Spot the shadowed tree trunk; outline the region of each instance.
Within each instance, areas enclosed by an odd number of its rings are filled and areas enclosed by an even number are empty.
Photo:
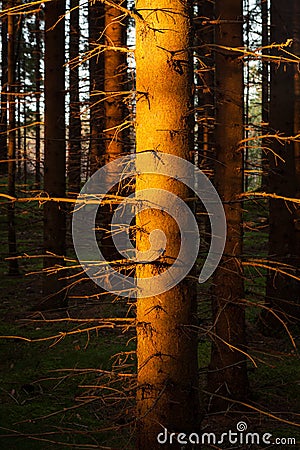
[[[104,49],[100,48],[98,55],[97,53],[89,60],[90,83],[90,143],[89,156],[90,176],[103,165],[105,150],[103,134],[105,119],[104,105],[103,101],[104,95],[104,53],[99,52]],[[95,50],[98,45],[104,45],[104,7],[103,3],[97,2],[89,3],[89,39],[90,51]]]
[[[198,0],[198,8],[197,19],[198,25],[196,29],[196,33],[198,49],[198,53],[200,60],[198,64],[197,88],[198,96],[198,150],[199,166],[201,170],[206,169],[213,169],[214,145],[214,135],[213,137],[215,108],[214,101],[214,65],[213,56],[209,46],[214,43],[214,26],[209,22],[213,20],[214,16],[214,4],[208,0]]]
[[[80,110],[79,87],[79,68],[77,60],[75,64],[70,66],[70,107],[69,130],[68,182],[68,191],[73,194],[79,193],[80,189],[81,163],[81,125]],[[71,0],[70,9],[71,9],[70,18],[70,51],[69,58],[71,62],[77,58],[79,54],[79,29],[79,0]]]
[[[245,314],[242,302],[244,296],[243,275],[241,265],[242,243],[242,205],[238,198],[243,189],[243,149],[240,145],[243,135],[243,66],[236,53],[220,49],[216,51],[216,129],[215,133],[216,147],[215,185],[223,202],[227,221],[227,239],[223,257],[220,264],[215,273],[213,281],[213,330],[214,336],[208,376],[208,389],[212,394],[210,401],[210,410],[219,411],[226,410],[232,399],[244,400],[246,395],[247,387],[246,356],[242,353],[245,349]],[[235,48],[243,46],[242,17],[242,0],[232,0],[225,2],[221,0],[216,0],[216,8],[215,15],[219,21],[216,27],[216,45]],[[221,399],[218,395],[229,398],[229,401]]]
[[[268,133],[269,128],[269,65],[269,61],[262,61],[262,134]],[[268,21],[269,17],[268,0],[261,0],[262,33],[262,47],[265,47],[269,45],[269,25]],[[268,157],[266,151],[263,149],[268,146],[267,141],[263,139],[262,144],[263,148],[262,152],[261,156],[262,160],[262,177],[261,186],[262,190],[266,190],[268,185]],[[268,49],[264,49],[262,53],[266,54],[268,53]]]
[[[1,18],[1,107],[0,130],[0,161],[3,161],[7,159],[7,121],[8,117],[7,104],[7,68],[8,54],[7,56],[8,47],[7,32],[8,34],[7,25],[7,15],[3,15]],[[4,162],[0,162],[0,174],[7,174],[7,164]],[[2,0],[2,8],[4,11],[7,7],[7,2]]]
[[[40,172],[41,170],[40,166],[41,148],[41,131],[40,124],[41,120],[40,103],[41,79],[40,61],[41,57],[41,32],[40,21],[41,12],[37,11],[35,17],[35,72],[36,94],[35,117],[37,124],[35,128],[35,181],[37,190],[40,186],[41,176]]]
[[[294,65],[294,134],[299,136],[300,132],[300,73],[298,69],[298,65]],[[300,3],[296,0],[294,2],[294,41],[293,50],[296,55],[300,57]],[[299,270],[300,266],[300,209],[298,204],[296,212],[295,228],[296,260],[296,266]],[[300,198],[300,143],[298,138],[298,141],[294,142],[295,158],[295,164],[296,180],[297,192],[296,194],[297,198]],[[299,297],[298,299],[298,305],[299,303]]]
[[[198,133],[197,137],[198,145],[198,149],[197,158],[200,169],[206,171],[207,175],[212,176],[214,165],[215,150],[214,137],[215,114],[214,93],[214,57],[210,47],[214,42],[214,26],[209,22],[214,20],[214,4],[208,0],[198,0],[197,5],[196,36],[197,53],[199,59],[197,66],[197,97],[198,101],[197,110],[197,119]],[[205,253],[209,247],[210,235],[210,228],[209,219],[201,202],[197,202],[199,227],[201,234],[201,252]]]
[[[65,145],[65,71],[64,67],[65,59],[65,24],[64,20],[65,8],[65,0],[56,0],[45,4],[45,123],[45,146],[44,169],[44,189],[50,197],[65,197],[66,150]],[[44,269],[63,265],[63,257],[65,253],[65,221],[64,204],[48,201],[44,206],[44,250],[55,256],[44,257]],[[51,308],[65,305],[65,293],[61,291],[64,283],[60,280],[61,272],[50,275],[45,274],[43,281],[43,294],[52,298],[43,305]]]
[[[270,104],[270,124],[271,132],[275,134],[279,133],[284,136],[293,136],[295,119],[294,112],[294,87],[294,67],[290,64],[271,64]],[[269,217],[269,259],[279,266],[283,264],[297,265],[297,259],[295,254],[297,243],[294,222],[294,208],[290,208],[285,201],[271,198],[269,205],[270,210]],[[297,192],[295,166],[294,145],[293,140],[286,140],[283,145],[274,138],[269,155],[269,191],[281,196],[294,198]],[[289,314],[295,315],[294,305],[299,296],[299,282],[294,281],[289,277],[270,270],[267,277],[266,300],[266,306],[270,308],[284,321],[289,321]],[[293,14],[294,0],[288,0],[284,2],[273,0],[271,4],[271,36],[270,41],[279,44],[293,37]],[[274,333],[283,328],[278,319],[270,312],[263,311],[262,317],[266,333]]]
[[[182,432],[187,433],[198,430],[199,424],[197,360],[197,336],[189,328],[194,322],[193,314],[195,310],[196,294],[194,287],[185,279],[172,289],[155,297],[137,298],[137,348],[138,370],[137,407],[138,431],[137,448],[154,450],[162,447],[157,440],[157,434],[163,431],[163,426],[170,432]],[[193,2],[177,0],[164,0],[159,3],[159,9],[153,10],[153,3],[149,0],[139,0],[136,5],[137,12],[146,19],[136,21],[136,88],[139,96],[136,107],[136,125],[137,153],[157,150],[187,159],[191,158],[193,148],[192,91],[193,84],[192,55],[188,50],[192,45],[193,40],[190,16]],[[136,218],[137,232],[136,240],[137,250],[144,251],[149,248],[149,233],[158,228],[164,231],[167,243],[164,256],[168,261],[177,256],[180,244],[178,229],[169,215],[155,209],[149,209],[138,214]],[[147,188],[165,189],[184,199],[188,198],[188,189],[182,183],[162,176],[144,174],[137,178],[136,185],[137,195],[140,190]],[[160,270],[157,264],[139,264],[136,271],[137,277],[152,277],[158,274]],[[174,444],[171,448],[180,448],[179,444]]]
[[[8,65],[7,63],[8,70],[8,105],[9,103],[8,111],[9,115],[8,136],[8,194],[14,197],[15,195],[16,158],[16,134],[15,130],[16,126],[15,115],[15,16],[11,14],[8,14]],[[9,256],[14,258],[17,254],[16,234],[15,223],[15,203],[8,204],[8,234]],[[13,259],[9,261],[9,275],[18,275],[18,261]],[[8,7],[14,7],[14,2],[12,1],[8,3]]]

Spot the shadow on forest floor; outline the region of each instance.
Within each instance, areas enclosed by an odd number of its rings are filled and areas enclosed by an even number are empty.
[[[41,260],[35,259],[21,259],[22,276],[13,278],[6,275],[6,262],[0,261],[0,285],[2,296],[0,307],[0,335],[25,337],[37,342],[28,342],[17,338],[0,340],[0,448],[7,450],[63,449],[97,448],[126,449],[134,448],[134,427],[130,424],[134,417],[135,375],[135,336],[133,328],[126,329],[114,327],[95,330],[98,318],[125,317],[129,306],[126,301],[113,303],[109,296],[97,297],[98,291],[91,281],[87,281],[71,290],[68,310],[38,313],[32,310],[41,299],[41,274],[24,275],[40,271]],[[219,436],[231,429],[235,432],[238,422],[246,422],[249,433],[271,433],[273,438],[295,438],[300,443],[300,430],[291,424],[299,421],[300,389],[299,382],[300,362],[296,351],[287,335],[268,337],[262,335],[257,326],[258,302],[264,295],[264,272],[247,271],[246,276],[246,295],[253,303],[247,310],[247,329],[249,352],[256,361],[257,367],[249,362],[250,393],[248,402],[251,408],[242,405],[217,416],[204,414],[202,433],[215,433]],[[25,252],[37,255],[41,253],[41,210],[36,205],[17,208],[17,224],[20,255]],[[245,249],[246,254],[264,257],[266,253],[266,219],[264,203],[255,206],[246,214]],[[205,334],[200,336],[199,349],[200,380],[202,388],[206,389],[206,372],[209,360],[210,344]],[[210,324],[209,288],[199,293],[199,314],[204,327]],[[203,445],[201,449],[236,448],[243,449],[265,448],[265,446],[241,444],[221,445],[216,443],[212,445]],[[6,256],[6,241],[5,218],[2,214],[1,223],[0,249],[2,257]],[[288,448],[287,440],[284,444],[267,446],[267,448]],[[53,321],[62,318],[86,320],[81,322],[65,321]],[[133,310],[129,308],[129,316],[133,317]],[[210,400],[202,396],[203,403]]]

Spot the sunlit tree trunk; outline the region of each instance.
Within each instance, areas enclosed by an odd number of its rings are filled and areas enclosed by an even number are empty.
[[[15,109],[15,16],[11,14],[8,14],[8,65],[7,63],[8,70],[8,102],[9,106],[8,111],[9,115],[8,136],[8,194],[14,197],[15,195],[16,156]],[[8,204],[8,233],[9,255],[11,257],[16,257],[17,251],[15,221],[15,203]],[[9,261],[9,275],[18,275],[18,261],[13,259]],[[14,7],[14,2],[12,1],[8,3],[8,7]]]
[[[65,71],[64,67],[65,59],[65,25],[64,21],[65,7],[65,0],[56,0],[45,4],[45,122],[45,146],[44,169],[44,189],[50,197],[65,197],[66,150],[65,145]],[[53,253],[54,257],[44,257],[44,269],[63,264],[62,257],[65,253],[65,223],[64,204],[49,201],[44,204],[44,251]],[[62,288],[62,282],[59,280],[61,273],[51,275],[45,275],[43,282],[43,294],[51,296],[51,307],[63,306],[65,293],[57,294]]]
[[[89,171],[91,176],[103,164],[105,151],[103,133],[105,122],[105,116],[103,99],[104,85],[104,57],[103,48],[100,48],[99,53],[95,53],[89,62],[90,84],[90,137],[89,160]],[[90,51],[95,50],[98,45],[104,45],[104,6],[102,2],[89,3],[89,45]]]
[[[71,9],[70,18],[70,49],[69,58],[71,62],[70,71],[70,107],[69,130],[69,144],[68,167],[68,191],[71,193],[79,193],[80,189],[81,163],[81,126],[80,109],[79,86],[79,70],[78,61],[75,61],[79,54],[79,32],[80,28],[79,23],[79,0],[71,0],[70,9]]]
[[[7,158],[7,121],[8,117],[7,106],[7,61],[8,59],[7,54],[8,48],[7,31],[7,15],[3,15],[1,18],[1,107],[0,130],[0,161],[5,161]],[[0,174],[7,173],[7,164],[4,162],[0,162]],[[2,0],[2,9],[5,10],[7,6],[7,2]]]
[[[157,435],[164,427],[171,431],[189,433],[198,429],[198,386],[197,363],[197,338],[190,328],[193,323],[193,315],[196,299],[196,292],[188,281],[184,280],[174,288],[158,296],[137,299],[137,348],[138,370],[137,407],[138,431],[137,448],[154,450],[162,447],[157,441]],[[163,0],[159,2],[159,8],[153,11],[153,2],[149,0],[138,0],[135,9],[146,19],[136,21],[136,85],[138,96],[136,108],[136,125],[137,153],[151,150],[169,153],[185,159],[191,158],[193,129],[191,92],[193,84],[192,55],[188,49],[192,46],[192,30],[190,17],[192,2],[179,0]],[[165,258],[176,257],[180,246],[180,236],[172,218],[161,211],[151,209],[138,214],[136,221],[137,229],[136,244],[138,250],[143,251],[149,248],[149,233],[156,228],[163,229],[167,239]],[[184,199],[188,197],[188,190],[185,185],[165,177],[145,174],[137,178],[136,187],[137,192],[145,188],[165,189]],[[138,277],[151,277],[159,273],[159,267],[155,264],[140,264],[135,271]],[[175,444],[171,448],[180,448]]]
[[[124,98],[121,93],[124,89],[126,78],[126,52],[122,52],[120,49],[126,45],[126,24],[124,21],[124,15],[117,7],[115,8],[110,5],[105,5],[105,45],[111,47],[119,47],[119,50],[106,50],[105,53],[105,78],[104,82],[105,98],[105,147],[106,153],[105,162],[112,160],[119,156],[123,150],[123,133],[120,127],[124,121],[125,111]],[[116,3],[119,3],[125,8],[126,4],[124,0],[120,0]]]
[[[270,104],[270,127],[273,134],[279,133],[285,136],[293,136],[294,132],[294,67],[290,64],[271,64]],[[288,264],[295,265],[295,253],[296,239],[294,221],[294,209],[289,207],[285,201],[271,198],[269,205],[270,210],[269,219],[269,259],[275,262],[275,265]],[[294,147],[293,140],[286,140],[283,145],[274,138],[269,153],[269,191],[283,197],[295,197],[296,190]],[[289,320],[286,314],[293,313],[293,305],[296,298],[299,294],[299,283],[295,287],[295,282],[289,277],[270,271],[267,278],[266,299],[266,305],[284,320]],[[293,12],[294,0],[288,0],[284,2],[277,0],[271,0],[271,36],[270,41],[279,44],[293,37]],[[265,332],[276,332],[279,328],[283,329],[277,318],[272,314],[264,311],[262,315],[266,327]]]
[[[106,4],[105,7],[105,42],[106,48],[104,54],[104,98],[105,128],[104,133],[105,153],[103,156],[103,163],[107,164],[111,161],[121,156],[124,150],[124,140],[125,134],[122,127],[125,117],[126,110],[122,93],[125,87],[127,73],[126,52],[121,50],[126,44],[126,18],[123,13],[116,7]],[[102,220],[102,228],[106,230],[103,236],[102,243],[104,254],[107,260],[111,261],[120,259],[120,255],[115,249],[114,243],[112,238],[110,225],[114,207],[108,205],[103,209]],[[127,6],[125,0],[119,0],[117,3],[123,7]],[[111,191],[117,192],[117,186]],[[116,50],[111,49],[115,46]]]
[[[223,202],[227,221],[227,239],[223,257],[213,279],[213,338],[211,358],[208,376],[208,389],[212,394],[210,401],[211,410],[221,411],[227,409],[231,399],[244,400],[247,390],[247,378],[245,350],[245,313],[243,303],[244,294],[243,275],[241,265],[242,243],[242,205],[238,197],[243,189],[243,149],[240,145],[243,135],[243,65],[234,51],[220,49],[216,51],[216,129],[215,133],[216,143],[215,185]],[[215,15],[219,21],[216,27],[216,44],[223,47],[230,47],[234,48],[243,46],[242,16],[242,0],[232,0],[225,2],[221,0],[216,0],[216,8]],[[229,397],[228,401],[217,396]]]

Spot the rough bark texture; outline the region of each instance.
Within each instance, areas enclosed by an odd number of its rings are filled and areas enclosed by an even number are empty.
[[[8,111],[9,115],[8,136],[8,194],[14,197],[15,195],[15,184],[16,162],[15,164],[16,155],[15,108],[15,20],[14,16],[9,14],[7,19],[8,21],[8,62],[7,66],[8,70],[7,74],[8,88],[8,105],[9,103]],[[9,255],[11,257],[16,257],[17,251],[15,221],[15,205],[13,203],[8,205],[8,233]],[[9,260],[9,275],[18,275],[18,264],[17,260]],[[8,7],[14,7],[14,2],[8,3]]]
[[[70,9],[71,9],[70,18],[70,47],[69,60],[76,63],[70,67],[70,107],[69,130],[69,143],[68,166],[68,189],[69,193],[74,194],[79,193],[80,189],[81,163],[81,125],[80,110],[79,87],[79,68],[78,64],[75,60],[79,54],[79,39],[80,35],[79,18],[79,0],[71,0]]]
[[[271,64],[270,106],[270,128],[273,133],[279,133],[285,136],[294,136],[294,67],[290,64],[279,65]],[[278,263],[297,265],[295,257],[296,238],[294,222],[294,209],[289,208],[285,201],[270,198],[269,235],[269,259]],[[296,191],[294,146],[293,140],[287,141],[282,146],[275,138],[270,146],[272,150],[269,154],[269,191],[278,195],[288,197],[295,197]],[[294,314],[295,299],[299,298],[299,283],[286,276],[270,271],[267,278],[266,299],[266,306],[273,309],[283,320],[288,320],[288,314]],[[273,0],[271,7],[271,42],[281,43],[293,37],[293,12],[294,0],[288,0],[284,2]],[[266,327],[265,331],[273,333],[283,328],[277,318],[272,313],[262,313],[263,322]]]
[[[45,4],[45,131],[44,185],[44,189],[50,197],[65,197],[66,150],[65,145],[65,71],[64,66],[65,30],[64,19],[60,20],[65,15],[65,0],[57,0]],[[64,204],[50,201],[44,205],[44,251],[53,253],[59,257],[44,257],[44,267],[47,268],[63,264],[61,257],[65,254],[65,223]],[[59,279],[61,273],[44,276],[43,291],[44,295],[51,295],[51,300],[48,304],[52,307],[64,305],[64,293],[55,295],[62,287],[62,283]]]
[[[104,118],[105,116],[103,98],[104,86],[104,52],[100,53],[102,49],[101,47],[98,54],[94,54],[89,62],[90,80],[90,140],[89,171],[91,176],[103,163],[104,155],[105,151],[103,135],[104,125]],[[99,44],[104,45],[104,3],[96,2],[94,3],[89,3],[89,39],[90,51],[95,50]]]
[[[161,445],[157,441],[157,434],[163,431],[163,426],[170,432],[183,432],[188,433],[199,429],[197,357],[197,343],[196,336],[188,327],[193,324],[196,298],[194,288],[185,280],[169,291],[155,297],[137,299],[137,341],[138,375],[137,404],[138,431],[137,446],[138,450],[149,449],[160,449]],[[192,32],[190,18],[191,1],[160,0],[153,11],[153,3],[149,0],[137,0],[136,9],[146,20],[136,20],[136,81],[138,98],[136,112],[136,127],[137,153],[151,150],[169,153],[187,159],[191,158],[192,143],[191,98],[191,90],[193,82],[191,53],[187,50],[192,44]],[[149,248],[149,233],[156,228],[162,229],[166,234],[167,244],[164,257],[168,260],[177,256],[180,244],[179,231],[172,218],[160,211],[150,209],[139,214],[136,219],[137,231],[136,241],[138,250],[144,251]],[[145,174],[137,178],[136,187],[137,191],[147,188],[165,189],[182,198],[187,198],[188,190],[183,184],[162,176]],[[150,277],[159,273],[158,265],[152,263],[138,266],[136,272],[138,277]],[[171,448],[180,448],[175,443]]]
[[[7,59],[8,61],[7,53],[8,49],[7,32],[7,16],[3,15],[1,18],[1,83],[1,107],[0,130],[0,160],[3,161],[7,159],[7,133],[6,135],[7,127],[8,112],[7,109],[7,93],[6,95],[7,87]],[[0,174],[7,173],[7,164],[4,162],[0,162]],[[5,10],[7,6],[6,2],[2,0],[2,9]]]
[[[243,277],[240,258],[242,253],[242,203],[237,199],[243,188],[243,149],[239,144],[243,137],[243,65],[234,52],[223,50],[217,50],[216,55],[216,148],[215,185],[223,202],[227,221],[227,239],[223,257],[221,263],[214,276],[213,285],[213,329],[214,337],[208,377],[208,390],[213,394],[210,400],[210,408],[217,411],[226,410],[231,401],[222,400],[218,395],[234,399],[242,400],[246,397],[247,387],[246,356],[236,349],[245,350],[245,318],[244,307],[241,302],[244,296]],[[226,2],[217,0],[215,14],[220,22],[216,27],[216,44],[234,48],[243,46],[242,31],[242,0],[230,0]]]

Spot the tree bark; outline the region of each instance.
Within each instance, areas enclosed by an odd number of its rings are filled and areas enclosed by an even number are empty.
[[[214,146],[214,120],[215,116],[214,93],[214,66],[213,55],[209,45],[214,44],[214,26],[208,22],[213,21],[214,15],[214,8],[213,3],[208,0],[198,0],[198,9],[197,20],[199,24],[196,29],[196,33],[198,49],[197,52],[201,62],[198,67],[197,85],[198,99],[198,149],[199,167],[203,170],[213,170]]]
[[[262,135],[266,134],[269,130],[269,61],[262,61],[262,128]],[[268,0],[261,0],[262,33],[262,47],[265,47],[269,45],[269,19]],[[261,188],[264,192],[268,187],[268,173],[269,167],[267,154],[265,149],[268,145],[266,140],[262,140],[262,146],[263,148],[261,153],[262,167],[262,171]],[[263,53],[268,54],[269,50],[264,48]]]
[[[68,167],[68,191],[72,194],[78,194],[80,190],[81,168],[81,126],[80,109],[79,86],[79,67],[77,61],[76,64],[70,67],[70,106],[69,129],[69,144]],[[79,23],[79,0],[71,0],[70,7],[71,11],[70,16],[70,51],[69,58],[71,62],[78,58],[79,52],[79,32],[80,28]]]
[[[15,198],[16,155],[15,108],[15,16],[11,14],[8,14],[8,61],[7,65],[8,69],[8,105],[9,103],[8,112],[9,116],[8,135],[8,194]],[[14,258],[17,254],[16,232],[15,223],[15,203],[8,204],[8,236],[9,256]],[[9,261],[9,275],[18,275],[19,273],[17,260],[13,259]],[[14,1],[8,3],[8,7],[14,7]]]
[[[65,71],[64,67],[65,59],[65,25],[64,21],[65,9],[65,0],[56,0],[45,4],[45,126],[44,185],[44,189],[50,197],[65,198],[66,190],[65,182],[66,164],[65,131]],[[63,257],[65,253],[65,232],[66,228],[65,221],[64,204],[50,201],[44,204],[44,250],[55,256],[44,257],[44,269],[63,265]],[[43,281],[43,294],[50,297],[49,307],[65,306],[65,293],[61,291],[63,283],[60,279],[60,272],[49,275],[45,274]]]
[[[290,64],[271,64],[270,106],[270,126],[272,133],[287,136],[294,136],[294,67]],[[275,266],[279,266],[283,263],[294,266],[298,263],[295,258],[296,236],[294,222],[295,217],[294,212],[284,201],[270,198],[269,209],[269,260],[274,261]],[[272,151],[269,152],[269,191],[281,196],[295,198],[297,189],[296,182],[294,144],[293,140],[285,141],[283,145],[274,139],[271,146]],[[281,320],[288,321],[288,315],[294,313],[295,299],[299,297],[299,283],[293,281],[290,277],[279,274],[270,270],[267,277],[266,298],[266,306],[280,316]],[[293,38],[293,12],[294,0],[283,2],[279,0],[273,0],[271,6],[271,42],[278,43],[286,42],[287,38]],[[266,334],[273,333],[283,328],[278,319],[270,312],[263,311],[262,317]]]
[[[294,134],[297,135],[300,133],[300,75],[297,64],[294,67]],[[300,57],[300,23],[299,19],[300,15],[300,7],[299,2],[296,0],[294,2],[294,20],[293,24],[294,28],[294,39],[293,50],[294,54]],[[300,210],[299,205],[296,209],[295,222],[295,244],[296,266],[300,271]],[[297,198],[300,198],[300,144],[299,140],[294,142],[295,160],[295,168],[297,192],[296,193]]]
[[[138,430],[137,449],[160,449],[161,445],[157,442],[157,434],[163,431],[163,426],[170,432],[182,432],[187,433],[198,430],[199,420],[197,358],[197,335],[189,328],[193,325],[196,300],[196,291],[186,279],[169,291],[154,297],[144,298],[137,298],[137,348],[138,370],[137,407]],[[192,55],[189,50],[193,42],[191,19],[192,2],[179,0],[161,0],[158,8],[153,9],[153,3],[149,0],[139,0],[136,5],[136,10],[145,20],[136,20],[136,86],[138,97],[136,108],[136,134],[137,154],[149,150],[172,154],[190,160],[193,148],[192,92],[193,80]],[[156,228],[162,229],[166,236],[167,244],[164,257],[172,259],[177,256],[180,243],[178,229],[171,217],[159,210],[149,209],[138,214],[136,218],[137,233],[136,240],[137,250],[144,251],[149,248],[149,234]],[[184,199],[188,198],[188,189],[181,182],[161,176],[144,174],[136,178],[136,192],[146,188],[165,189]],[[138,265],[136,271],[137,277],[153,277],[159,273],[159,267],[155,264],[148,263]],[[175,443],[173,448],[181,448]]]
[[[105,124],[105,115],[103,99],[104,97],[104,52],[97,54],[96,52],[89,61],[90,83],[90,138],[89,161],[89,171],[91,175],[103,165],[105,150],[103,132]],[[96,2],[94,3],[89,3],[89,41],[90,51],[95,50],[99,44],[104,45],[104,3]]]
[[[41,120],[40,101],[41,93],[41,71],[40,67],[41,51],[41,30],[40,21],[41,12],[37,10],[35,17],[35,86],[36,90],[35,119],[37,123],[35,127],[35,182],[37,190],[40,186],[41,178],[41,169],[40,165],[41,151],[41,128],[40,124]]]
[[[213,337],[211,357],[208,376],[208,389],[211,393],[210,406],[211,411],[224,411],[231,403],[231,399],[244,400],[247,392],[246,356],[242,352],[246,351],[245,334],[245,313],[242,301],[244,296],[243,275],[241,266],[242,244],[242,204],[238,198],[243,190],[243,147],[239,144],[243,137],[243,65],[234,52],[220,49],[216,51],[216,161],[214,181],[218,192],[223,202],[227,221],[227,238],[223,258],[213,277]],[[235,48],[243,46],[243,26],[242,0],[232,0],[225,2],[221,0],[216,0],[215,5],[216,9],[215,14],[219,22],[216,27],[216,45]],[[217,396],[227,397],[228,401]]]
[[[126,53],[119,50],[105,50],[105,78],[104,82],[105,98],[105,149],[106,153],[105,158],[105,164],[119,156],[123,151],[123,132],[120,128],[125,118],[125,108],[124,99],[122,94],[126,81],[127,70],[126,57]],[[118,8],[110,5],[105,5],[105,45],[112,47],[124,47],[126,44],[126,32],[127,30],[123,15]],[[125,8],[126,4],[124,0],[117,1]]]
[[[7,121],[8,117],[7,98],[7,78],[8,44],[7,35],[8,31],[7,26],[7,15],[3,15],[1,19],[1,85],[1,107],[0,130],[0,160],[4,162],[0,162],[0,174],[7,174],[7,163],[3,161],[7,160],[7,154],[8,150],[7,145]],[[7,7],[7,2],[2,0],[2,8],[4,11]]]

